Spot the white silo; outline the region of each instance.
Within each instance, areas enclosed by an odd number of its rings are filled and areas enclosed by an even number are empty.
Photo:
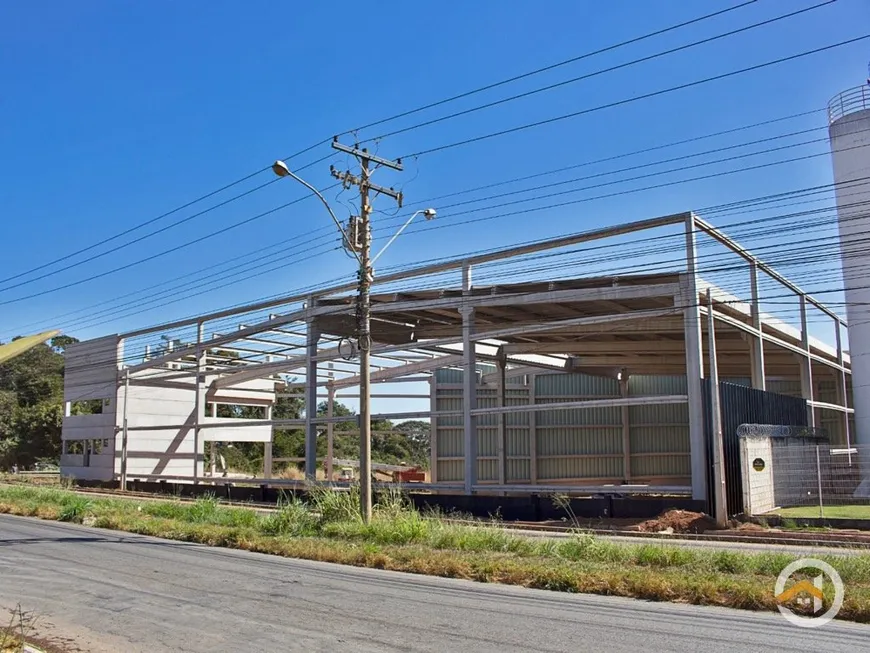
[[[866,85],[845,91],[832,99],[828,106],[829,128],[836,196],[848,329],[849,348],[852,370],[853,405],[855,409],[855,433],[852,437],[853,443],[870,447],[870,79]]]

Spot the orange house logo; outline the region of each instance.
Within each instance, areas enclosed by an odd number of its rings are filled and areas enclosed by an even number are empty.
[[[802,607],[809,607],[812,602],[812,613],[817,614],[822,610],[823,606],[824,594],[823,590],[824,576],[820,575],[814,578],[812,582],[808,580],[802,580],[774,597],[780,605],[788,604],[793,602]]]
[[[801,559],[789,564],[778,576],[774,592],[774,596],[780,613],[793,625],[806,628],[813,628],[821,626],[833,620],[841,608],[844,598],[844,587],[838,572],[829,564],[823,561],[814,559]],[[812,580],[802,579],[786,588],[787,581],[798,572],[805,573],[808,569],[823,572],[814,576]],[[826,583],[833,587],[834,599],[827,611],[823,612]],[[809,610],[812,616],[805,616],[794,612],[787,605],[796,605]]]

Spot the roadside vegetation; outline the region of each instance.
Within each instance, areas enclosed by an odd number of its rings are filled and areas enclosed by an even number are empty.
[[[10,611],[10,616],[5,623],[0,623],[0,653],[19,653],[24,650],[28,640],[34,629],[36,621],[35,616],[31,613],[23,611],[20,605]]]
[[[592,593],[756,610],[776,610],[773,588],[778,573],[796,557],[782,552],[753,554],[680,548],[661,544],[615,544],[578,530],[568,538],[554,539],[525,537],[506,531],[495,522],[472,526],[452,523],[442,515],[414,510],[398,492],[380,497],[371,523],[365,524],[357,517],[358,493],[316,489],[308,504],[288,496],[275,511],[223,506],[216,498],[202,498],[194,502],[164,501],[87,497],[62,489],[31,486],[0,486],[0,512],[77,523],[173,539],[299,558],[486,582],[504,583],[557,591]],[[839,618],[870,623],[870,555],[822,557],[839,571],[847,588]]]
[[[820,510],[819,506],[805,506],[782,508],[775,513],[785,518],[837,519],[852,520],[870,520],[870,505],[844,505],[842,506],[825,506]]]

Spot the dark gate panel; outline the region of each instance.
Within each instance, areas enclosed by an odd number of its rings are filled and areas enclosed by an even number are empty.
[[[726,481],[727,514],[731,516],[743,513],[742,475],[740,463],[739,439],[737,433],[738,426],[745,423],[796,426],[808,426],[807,404],[804,399],[760,390],[721,381],[719,385]],[[705,403],[705,425],[706,429],[709,509],[707,514],[714,514],[713,496],[712,426],[710,415],[709,378],[703,382]]]

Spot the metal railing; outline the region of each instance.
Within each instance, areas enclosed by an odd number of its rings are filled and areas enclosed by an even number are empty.
[[[847,115],[860,111],[870,109],[870,83],[844,91],[835,97],[828,103],[828,112],[829,124]]]

